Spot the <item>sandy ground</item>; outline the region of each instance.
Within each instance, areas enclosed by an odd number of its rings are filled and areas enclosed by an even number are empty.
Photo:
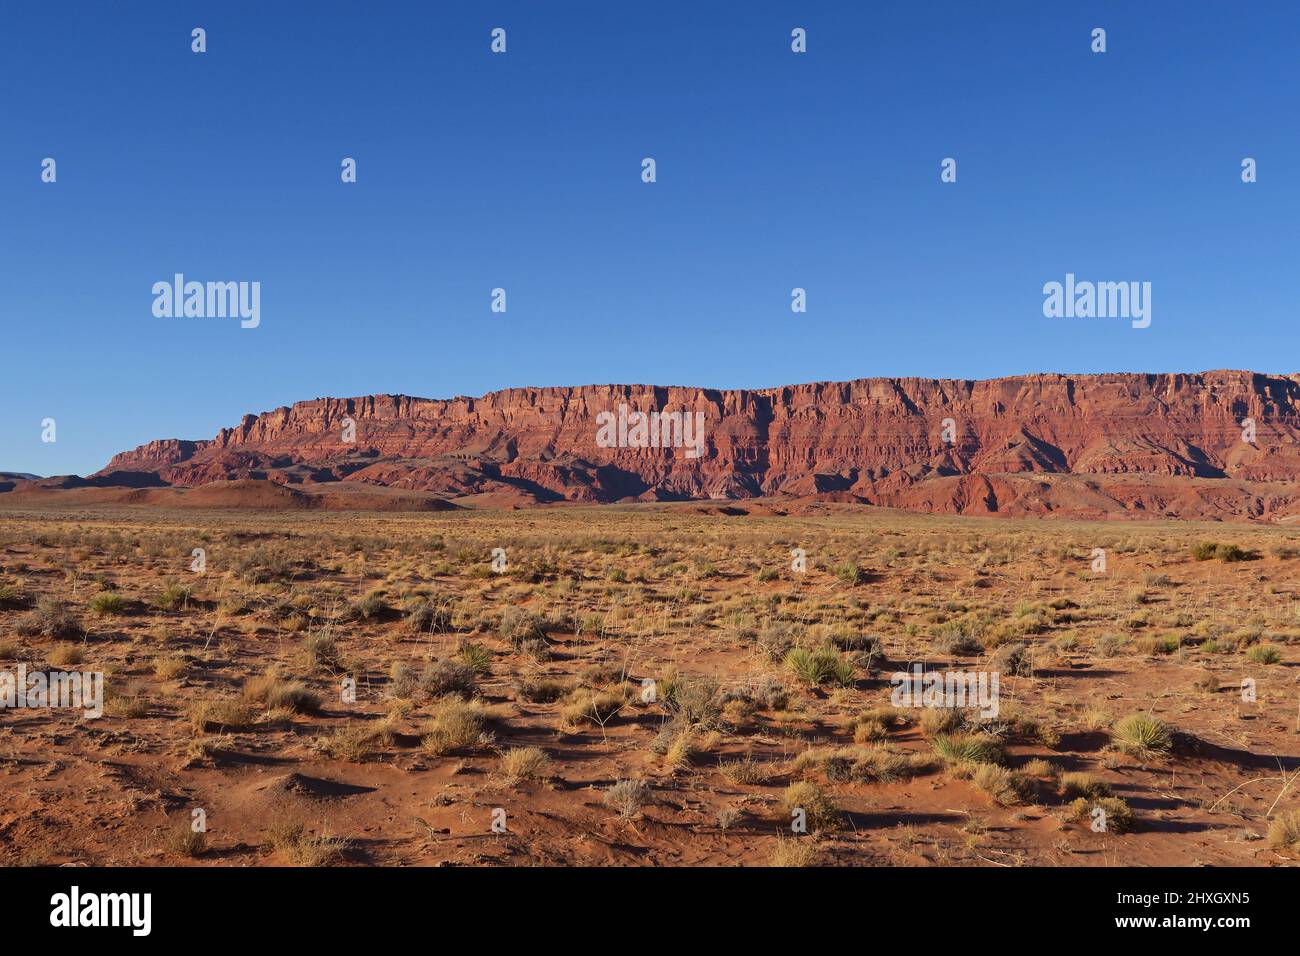
[[[110,698],[102,718],[49,708],[0,711],[0,856],[11,864],[432,865],[1289,865],[1298,857],[1278,823],[1300,807],[1300,675],[1299,531],[1222,525],[1085,523],[920,517],[844,506],[797,518],[689,505],[432,514],[205,512],[98,506],[0,509],[0,669],[103,671]],[[999,719],[982,723],[968,710],[962,732],[994,740],[1013,789],[990,787],[971,762],[946,760],[920,707],[890,711],[891,674],[915,661],[932,668],[1001,673]],[[1129,832],[1095,832],[1067,793],[1061,775],[1082,772],[1132,811]],[[829,647],[849,672],[816,685],[794,669],[789,650]],[[1159,718],[1171,733],[1166,747],[1136,752],[1116,727],[1133,714]],[[471,707],[480,723],[466,740],[438,744],[437,721]],[[424,676],[441,660],[476,672],[457,695]],[[793,832],[790,807],[817,797],[833,810],[804,833]],[[1246,560],[1196,559],[1192,550],[1204,541],[1239,545]],[[226,723],[196,719],[196,704],[217,701],[240,712]],[[641,781],[640,797],[621,804],[608,794],[620,780]],[[269,674],[275,686],[301,685],[282,701],[251,686]],[[998,655],[1020,644],[1028,661],[1017,675]],[[614,704],[574,717],[594,696]],[[808,569],[793,570],[791,549],[803,549]],[[879,730],[863,732],[863,713],[876,711]],[[191,571],[196,547],[204,550],[204,573]],[[193,837],[194,811],[201,809],[206,832]],[[505,571],[493,569],[493,548],[504,549]],[[534,691],[549,679],[559,700]]]

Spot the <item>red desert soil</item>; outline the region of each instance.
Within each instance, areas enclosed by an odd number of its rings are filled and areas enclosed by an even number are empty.
[[[422,514],[212,510],[78,504],[31,509],[0,501],[0,668],[78,667],[105,671],[110,705],[99,720],[53,710],[0,711],[0,857],[19,863],[159,864],[514,864],[1289,865],[1300,847],[1269,835],[1300,812],[1298,710],[1300,536],[1280,526],[1011,520],[909,515],[823,502],[800,514],[743,513],[750,503],[700,503]],[[890,674],[910,664],[1003,674],[998,718],[953,715],[999,755],[949,761],[934,709],[891,708]],[[1094,832],[1071,805],[1067,773],[1085,773],[1133,813],[1132,832]],[[813,834],[794,838],[784,800],[790,792],[834,806]],[[1125,719],[1153,717],[1172,732],[1167,746],[1135,753],[1125,744]],[[812,680],[799,667],[799,650],[830,654],[843,676]],[[609,795],[621,779],[642,782],[644,795],[621,812]],[[203,842],[184,839],[194,808],[209,822]],[[190,573],[193,548],[205,549],[206,573]],[[494,810],[505,810],[507,833],[491,832]],[[341,695],[343,677],[356,679],[356,702]],[[661,696],[643,701],[644,680],[655,680]],[[794,548],[806,552],[807,571],[792,569]],[[497,574],[495,548],[509,557]]]

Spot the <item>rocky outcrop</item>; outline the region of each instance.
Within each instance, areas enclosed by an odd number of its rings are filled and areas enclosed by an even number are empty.
[[[483,496],[525,504],[570,501],[741,499],[768,496],[815,497],[952,513],[1093,515],[1124,512],[1181,517],[1278,518],[1292,513],[1292,484],[1300,475],[1300,376],[1271,376],[1238,370],[1188,374],[1028,375],[989,380],[871,379],[747,390],[625,385],[508,389],[476,398],[428,399],[391,395],[309,401],[250,416],[208,441],[159,440],[118,455],[91,480],[110,483],[127,474],[138,485],[146,473],[166,485],[188,487],[240,479],[262,479],[284,485],[363,483],[466,499]],[[699,457],[679,427],[653,429],[660,441],[641,441],[633,412],[686,415],[686,422],[703,421]],[[621,406],[625,410],[623,442],[617,424]]]

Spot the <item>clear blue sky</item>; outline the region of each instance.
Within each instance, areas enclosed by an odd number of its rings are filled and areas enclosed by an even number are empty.
[[[6,5],[0,13],[0,301],[3,329],[0,468],[48,474],[95,471],[114,453],[157,437],[207,438],[244,415],[315,397],[391,392],[441,398],[514,386],[619,382],[750,387],[883,375],[977,378],[1036,371],[1295,370],[1300,180],[1300,4],[1172,2],[674,2],[138,2]],[[178,271],[192,279],[261,281],[262,326],[246,331],[229,319],[155,319],[150,286]],[[1043,318],[1041,286],[1065,276],[1153,283],[1153,324]],[[358,159],[359,183],[340,183],[342,157]],[[958,159],[958,183],[939,183],[940,160]],[[1242,157],[1258,159],[1259,183],[1240,182]],[[791,314],[790,289],[808,289],[808,313]],[[207,28],[208,53],[189,52],[192,27]],[[489,311],[490,289],[507,288],[508,313]],[[508,53],[491,55],[489,32],[508,30]],[[1094,26],[1108,30],[1108,53],[1089,52]],[[658,183],[640,182],[642,157],[657,159]],[[809,53],[792,54],[789,34],[807,28]],[[57,419],[58,443],[41,443],[40,420]],[[40,161],[57,159],[58,183],[40,182]]]

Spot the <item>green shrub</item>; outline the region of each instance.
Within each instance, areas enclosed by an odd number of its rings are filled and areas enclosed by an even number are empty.
[[[1153,716],[1144,714],[1137,714],[1125,718],[1115,725],[1113,733],[1116,746],[1123,751],[1139,757],[1168,753],[1172,748],[1173,737],[1170,727],[1162,720]]]
[[[91,612],[101,616],[126,614],[128,603],[120,594],[109,592],[97,595],[90,603],[89,607]]]
[[[812,650],[801,648],[795,648],[786,655],[785,666],[801,680],[812,686],[820,686],[827,683],[836,683],[847,686],[853,682],[855,674],[853,665],[831,646]]]
[[[1000,764],[1005,762],[1005,752],[1000,741],[990,735],[978,734],[941,734],[934,738],[933,745],[939,756],[949,765],[989,763]]]
[[[1279,648],[1271,644],[1258,644],[1249,648],[1246,653],[1247,659],[1254,663],[1266,665],[1277,664],[1282,658]]]

